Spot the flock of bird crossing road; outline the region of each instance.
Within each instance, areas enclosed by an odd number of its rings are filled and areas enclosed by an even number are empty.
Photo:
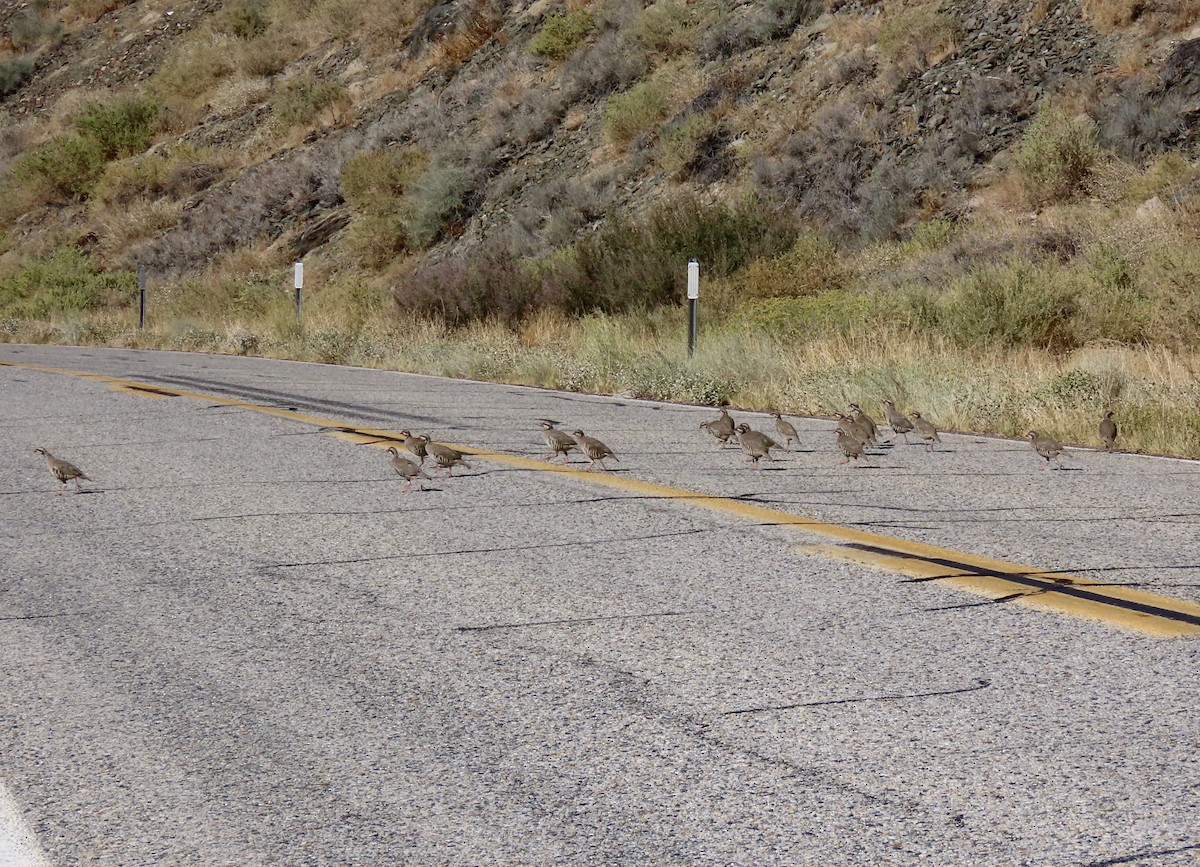
[[[752,429],[748,423],[736,423],[727,410],[721,408],[719,418],[703,422],[698,426],[711,434],[722,448],[734,440],[747,455],[752,467],[761,468],[761,459],[772,460],[771,450],[789,450],[800,442],[796,428],[778,412],[773,413],[778,440],[764,432]],[[415,482],[424,491],[424,481],[433,479],[424,469],[426,458],[430,459],[451,478],[455,466],[471,467],[462,453],[423,434],[417,435],[402,429],[397,436],[407,456],[394,446],[387,448],[392,468],[406,482],[403,492],[408,492]],[[589,460],[587,470],[608,469],[605,460],[619,460],[613,450],[600,440],[577,429],[570,434],[558,428],[552,420],[541,420],[542,436],[550,452],[546,457],[550,462],[561,455],[564,464],[570,463],[571,452],[578,452]],[[842,465],[863,460],[868,454],[868,448],[879,444],[879,425],[858,404],[850,403],[847,413],[837,413],[836,442],[844,457]],[[889,444],[899,435],[909,444],[908,434],[918,435],[929,452],[941,442],[937,426],[916,411],[900,413],[891,399],[883,399],[885,422],[892,432]],[[39,447],[32,450],[44,457],[53,475],[63,485],[57,493],[62,494],[72,481],[81,492],[80,480],[92,481],[78,466]],[[1031,430],[1026,435],[1034,452],[1045,460],[1044,469],[1056,460],[1060,465],[1064,445],[1048,433]],[[1107,411],[1099,424],[1098,434],[1106,450],[1114,450],[1118,432],[1113,412]]]

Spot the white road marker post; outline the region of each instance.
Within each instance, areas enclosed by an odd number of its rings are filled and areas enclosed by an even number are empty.
[[[693,356],[697,341],[697,316],[699,285],[699,264],[697,260],[691,259],[688,264],[688,274],[687,291],[689,324],[688,353],[689,357]]]
[[[294,287],[295,295],[294,300],[295,306],[296,320],[298,324],[301,322],[301,301],[304,276],[304,270],[303,261],[296,261],[294,264]]]

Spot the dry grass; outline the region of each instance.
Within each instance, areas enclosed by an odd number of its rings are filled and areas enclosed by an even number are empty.
[[[396,316],[381,289],[352,280],[306,296],[303,326],[297,325],[286,287],[267,285],[226,305],[220,318],[185,302],[186,289],[152,295],[149,330],[136,330],[136,309],[93,313],[44,322],[0,320],[0,340],[162,348],[312,360],[671,401],[825,416],[853,401],[874,408],[888,395],[906,410],[917,409],[947,430],[1018,437],[1031,428],[1048,431],[1070,443],[1098,445],[1095,427],[1105,408],[1113,409],[1121,426],[1123,449],[1200,458],[1200,354],[1153,349],[1091,347],[1061,357],[1035,350],[965,350],[944,340],[894,333],[853,336],[833,335],[787,346],[772,334],[716,327],[702,331],[695,358],[686,357],[684,311],[668,308],[649,315],[595,316],[574,320],[547,312],[534,317],[518,330],[481,322],[454,331],[431,319]]]
[[[1200,7],[1192,0],[1084,0],[1083,13],[1100,31],[1108,33],[1124,29],[1136,24],[1145,28],[1147,32],[1153,35],[1178,32],[1200,21]]]

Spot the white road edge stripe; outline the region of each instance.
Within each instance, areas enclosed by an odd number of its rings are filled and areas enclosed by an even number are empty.
[[[51,863],[40,847],[35,837],[25,822],[20,808],[4,786],[0,782],[0,867],[51,867]]]

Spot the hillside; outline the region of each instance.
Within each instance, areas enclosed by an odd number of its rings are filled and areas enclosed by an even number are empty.
[[[1200,7],[1185,0],[824,0],[551,2],[338,0],[32,0],[0,11],[0,314],[7,339],[155,342],[128,330],[134,270],[142,266],[155,286],[160,344],[385,363],[362,333],[382,321],[437,320],[435,343],[473,338],[437,329],[500,323],[521,347],[567,354],[564,317],[637,314],[652,333],[657,309],[679,297],[686,257],[705,265],[707,327],[780,341],[878,340],[881,326],[947,345],[1062,354],[1096,347],[1163,348],[1185,354],[1200,348],[1200,302],[1190,288],[1200,276]],[[752,400],[813,411],[839,397],[810,383],[766,392],[745,375],[717,379],[672,364],[668,385],[627,389],[681,399]],[[286,324],[289,262],[303,256],[327,336],[318,348]],[[1027,414],[955,407],[950,422],[1008,432]],[[607,374],[579,379],[512,373],[511,366],[492,374],[573,387],[626,388]],[[1096,373],[1084,410],[1122,397]],[[899,393],[919,388],[891,371],[881,387]],[[404,363],[471,374],[427,355]]]

